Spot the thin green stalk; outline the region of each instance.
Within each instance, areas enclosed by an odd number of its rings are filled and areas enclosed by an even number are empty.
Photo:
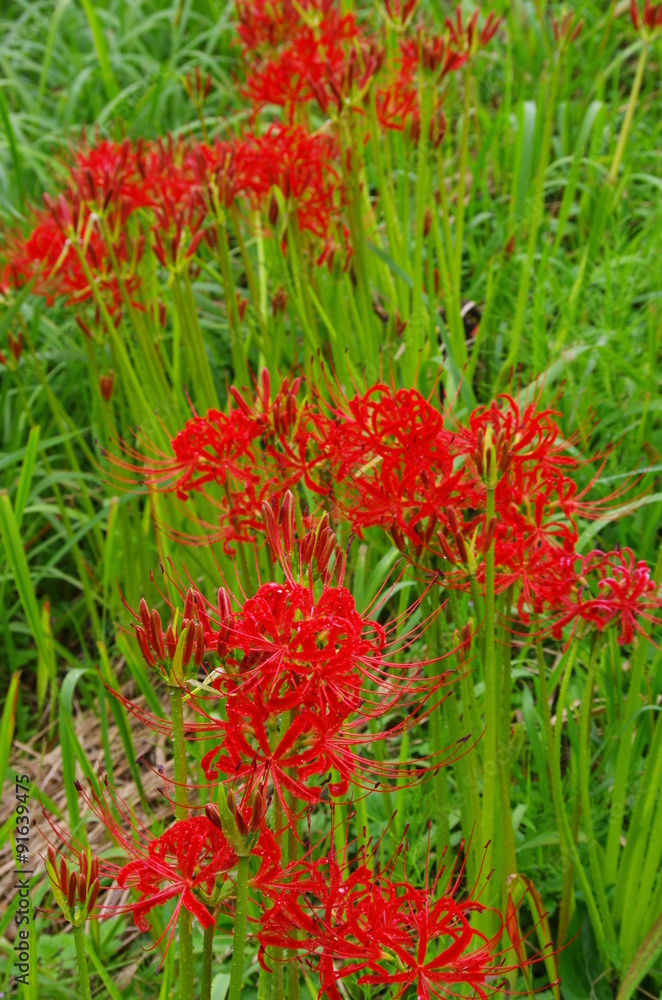
[[[599,947],[601,951],[606,937],[599,911],[593,893],[578,852],[567,815],[563,791],[561,767],[562,723],[563,712],[567,698],[568,690],[577,651],[577,640],[574,640],[570,648],[557,704],[556,723],[554,733],[554,748],[552,756],[552,791],[559,829],[559,838],[562,852],[566,855],[566,863],[571,862],[582,890]]]
[[[273,969],[272,990],[273,1000],[284,1000],[284,981],[283,948],[273,948]],[[285,838],[283,831],[285,824],[283,805],[277,793],[274,797],[274,823],[275,831],[281,846],[281,862],[284,867],[287,861],[284,850],[283,851]]]
[[[597,633],[593,638],[580,721],[580,737],[578,761],[578,780],[591,873],[603,922],[610,942],[615,942],[615,933],[610,909],[605,890],[603,868],[601,864],[593,828],[590,798],[590,725],[598,646]]]
[[[183,285],[185,292],[187,316],[188,320],[188,335],[192,337],[192,352],[196,362],[195,375],[202,383],[206,405],[210,407],[218,407],[218,399],[210,368],[209,361],[199,320],[198,309],[195,302],[192,284],[188,267],[184,267],[183,272]]]
[[[79,980],[79,987],[82,1000],[92,1000],[84,941],[84,932],[82,927],[73,926],[73,934],[75,943]]]
[[[174,751],[175,788],[174,793],[176,820],[188,819],[187,770],[183,710],[182,690],[178,687],[170,687],[170,694],[172,729]],[[193,965],[192,924],[190,912],[182,907],[178,918],[179,940],[179,1000],[194,1000],[193,984]]]
[[[210,1000],[211,996],[212,973],[213,953],[213,945],[215,925],[204,929],[203,943],[201,980],[200,995],[201,1000]]]
[[[239,1000],[242,991],[247,917],[247,906],[249,863],[249,856],[239,856],[236,886],[236,905],[231,967],[228,1000]]]
[[[561,899],[559,910],[559,918],[557,945],[560,949],[566,941],[571,918],[571,912],[574,887],[574,869],[569,860],[563,872]],[[581,813],[581,800],[578,790],[575,790],[573,805],[571,812],[570,830],[573,842],[577,842]]]
[[[499,703],[497,686],[495,628],[496,624],[495,605],[495,563],[494,540],[485,556],[485,609],[484,652],[485,708],[486,728],[483,776],[483,820],[482,824],[483,842],[487,845],[485,855],[485,869],[488,873],[492,868],[492,860],[494,852],[495,810],[499,777],[499,767],[497,757],[499,746]],[[495,486],[487,487],[486,524],[490,523],[495,511]],[[492,772],[488,776],[488,769]]]
[[[613,186],[616,182],[620,166],[624,155],[636,108],[637,102],[643,79],[647,60],[649,41],[645,37],[642,41],[642,47],[624,120],[622,124],[617,146],[607,178],[607,182]]]

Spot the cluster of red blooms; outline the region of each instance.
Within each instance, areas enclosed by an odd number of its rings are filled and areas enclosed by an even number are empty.
[[[140,262],[145,250],[147,228],[149,244],[162,266],[176,269],[195,256],[204,240],[214,247],[216,225],[223,223],[222,213],[238,202],[271,216],[274,186],[279,188],[301,231],[309,232],[323,241],[332,238],[334,222],[342,205],[342,188],[336,167],[337,155],[333,139],[324,133],[312,134],[302,128],[273,124],[260,135],[247,134],[236,140],[208,144],[190,140],[116,143],[104,141],[74,150],[65,189],[55,198],[45,197],[43,209],[35,213],[29,235],[8,234],[0,263],[0,286],[17,288],[33,280],[33,291],[50,299],[64,295],[70,304],[91,300],[98,306],[101,301],[112,314],[129,301],[139,307]],[[132,229],[127,223],[135,215],[141,223]]]
[[[322,805],[325,793],[343,794],[351,783],[416,780],[416,770],[408,765],[371,762],[361,753],[375,740],[398,735],[428,711],[426,707],[449,680],[442,672],[431,678],[423,663],[394,664],[393,655],[407,647],[428,625],[424,623],[403,637],[401,620],[384,625],[359,613],[343,581],[344,554],[325,516],[314,528],[303,524],[298,539],[293,496],[287,492],[278,514],[264,504],[264,531],[274,564],[282,569],[282,582],[262,583],[253,596],[236,603],[222,587],[213,608],[193,587],[185,594],[180,627],[163,629],[160,615],[143,601],[134,616],[136,636],[148,666],[157,666],[167,685],[187,687],[191,708],[200,721],[186,724],[188,739],[221,740],[201,761],[215,798],[200,815],[191,810],[155,837],[104,781],[77,790],[90,810],[127,856],[122,865],[92,859],[93,899],[84,892],[74,918],[84,920],[95,905],[100,879],[110,888],[131,889],[130,900],[97,904],[98,916],[131,913],[138,928],[146,931],[151,911],[171,904],[161,938],[169,946],[182,908],[194,916],[204,929],[213,927],[221,910],[233,911],[238,858],[255,857],[247,885],[263,913],[252,921],[264,968],[274,961],[271,948],[287,948],[290,960],[302,959],[320,975],[320,994],[339,1000],[338,982],[354,974],[360,985],[393,986],[398,997],[415,985],[418,997],[450,997],[458,984],[470,985],[482,998],[497,989],[507,971],[500,943],[505,921],[497,914],[498,932],[488,937],[472,926],[471,916],[486,911],[475,890],[467,892],[463,868],[452,873],[443,892],[438,891],[444,860],[439,858],[434,884],[416,888],[407,877],[404,844],[383,870],[376,864],[378,846],[362,845],[339,860],[332,847],[319,857],[319,845],[307,844],[303,860],[282,861],[282,835],[288,827],[298,840],[300,815]],[[152,717],[121,699],[149,725],[169,732],[171,721]],[[379,721],[395,716],[402,720],[376,735]],[[309,783],[334,770],[341,780]],[[60,881],[54,860],[49,871],[56,892]],[[74,846],[49,818],[53,831],[73,850]],[[418,765],[438,767],[445,762],[437,756]],[[80,880],[67,874],[66,891]],[[222,707],[218,717],[211,712],[217,702]]]
[[[311,783],[335,770],[339,777],[329,791],[343,795],[352,781],[371,789],[377,782],[414,777],[417,769],[361,757],[360,749],[398,734],[429,711],[429,699],[449,681],[442,671],[433,682],[423,674],[423,664],[395,662],[398,654],[415,640],[427,623],[402,638],[395,635],[398,622],[385,626],[359,613],[344,583],[345,556],[326,514],[316,523],[304,518],[302,536],[297,540],[294,497],[286,492],[277,518],[268,502],[263,504],[264,530],[274,564],[282,568],[283,582],[266,582],[238,606],[222,586],[213,604],[191,587],[186,594],[179,636],[163,628],[157,611],[150,612],[144,601],[134,615],[136,636],[145,660],[168,680],[181,641],[180,664],[185,676],[213,658],[221,658],[222,670],[210,671],[208,684],[190,699],[200,721],[191,725],[191,736],[214,743],[201,760],[208,781],[245,781],[264,789],[270,783],[286,814],[291,810],[286,793],[311,806],[320,802],[328,782]],[[373,734],[368,725],[397,711],[402,719],[383,732]],[[161,730],[164,721],[148,715],[127,700],[124,704],[147,724]],[[223,718],[213,713],[218,702],[224,707]]]
[[[508,973],[541,959],[539,954],[514,966],[507,965],[499,944],[504,928],[501,914],[496,914],[499,929],[489,938],[471,925],[471,918],[488,910],[481,902],[475,886],[467,893],[463,865],[453,867],[442,893],[438,891],[445,865],[439,864],[435,878],[430,885],[427,870],[424,886],[413,886],[406,875],[406,842],[382,870],[376,862],[376,849],[359,848],[351,860],[347,849],[339,859],[332,843],[326,856],[296,861],[288,865],[264,893],[272,905],[263,913],[259,935],[261,963],[266,964],[265,948],[269,946],[302,953],[305,962],[320,976],[320,994],[335,1000],[342,1000],[338,983],[350,976],[358,976],[357,986],[392,987],[391,998],[405,997],[415,987],[418,1000],[455,997],[457,985],[470,986],[482,1000],[500,989]]]
[[[632,21],[634,28],[638,31],[644,30],[650,33],[656,32],[662,28],[662,3],[653,4],[650,0],[644,0],[644,6],[640,13],[638,0],[630,0],[630,12]]]
[[[484,584],[487,551],[493,546],[496,592],[514,589],[519,617],[527,624],[531,613],[544,617],[557,636],[565,625],[583,620],[600,629],[619,620],[619,642],[630,642],[640,620],[654,617],[660,601],[646,570],[627,553],[578,554],[578,517],[590,518],[602,513],[608,500],[592,501],[586,497],[598,474],[580,491],[573,477],[584,463],[575,457],[577,443],[563,440],[554,410],[541,409],[536,400],[523,407],[508,395],[472,412],[464,425],[448,409],[443,413],[416,390],[395,390],[382,383],[350,397],[327,379],[323,396],[314,392],[305,404],[296,403],[297,383],[283,383],[292,417],[286,424],[270,415],[283,407],[269,404],[264,392],[242,415],[255,447],[247,449],[235,428],[236,417],[213,412],[204,417],[194,417],[173,441],[173,454],[144,464],[140,472],[151,486],[183,496],[200,489],[220,504],[221,524],[215,534],[227,544],[245,539],[257,526],[261,501],[303,483],[335,517],[345,520],[359,536],[372,527],[387,530],[397,547],[441,573],[447,585],[463,588]],[[216,480],[226,491],[221,499],[208,486]]]
[[[417,136],[419,120],[419,90],[421,74],[425,74],[425,86],[430,87],[461,67],[478,49],[488,44],[498,28],[499,20],[491,13],[478,31],[478,12],[465,24],[459,6],[454,18],[447,18],[444,33],[436,35],[420,25],[410,27],[416,3],[409,3],[403,8],[386,5],[386,20],[396,28],[400,38],[395,62],[387,60],[387,50],[379,31],[371,31],[367,20],[359,22],[353,13],[342,15],[333,0],[313,0],[301,5],[287,1],[273,4],[258,0],[240,0],[238,8],[242,46],[250,69],[243,92],[257,110],[268,105],[282,108],[290,121],[297,120],[306,104],[315,102],[325,116],[341,114],[346,108],[363,114],[373,92],[378,122],[384,128],[401,130],[405,128]]]

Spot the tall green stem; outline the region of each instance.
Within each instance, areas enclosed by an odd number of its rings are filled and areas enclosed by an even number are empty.
[[[570,648],[558,700],[556,714],[556,723],[554,733],[554,748],[552,756],[552,787],[553,799],[556,812],[561,849],[567,860],[573,866],[583,893],[588,911],[598,944],[601,949],[606,938],[605,932],[595,899],[578,852],[568,818],[563,793],[561,766],[562,722],[563,712],[567,697],[570,680],[577,652],[577,640],[574,640]]]
[[[238,861],[238,869],[236,885],[236,909],[228,1000],[239,1000],[241,993],[243,981],[244,958],[247,917],[247,905],[249,862],[249,856],[239,856]]]
[[[611,942],[615,942],[615,935],[611,913],[604,886],[604,874],[598,853],[598,848],[593,829],[590,799],[590,755],[589,750],[591,713],[598,646],[597,633],[593,638],[580,723],[579,763],[578,770],[579,792],[580,794],[591,874],[597,897],[598,904],[608,937]]]
[[[640,91],[648,55],[648,39],[644,38],[629,100],[612,163],[607,178],[609,184],[614,185],[617,179],[619,170],[624,154],[632,124]]]
[[[91,1000],[91,994],[84,939],[84,933],[83,928],[73,926],[73,934],[75,943],[79,980],[80,993],[82,1000]]]
[[[212,971],[213,955],[213,945],[215,925],[205,929],[203,940],[202,965],[200,996],[202,1000],[210,1000],[211,996]]]
[[[188,818],[187,770],[183,712],[182,690],[178,687],[170,687],[170,693],[175,779],[175,814],[178,821]],[[179,937],[179,992],[180,1000],[193,1000],[193,957],[191,915],[182,905],[178,921]]]
[[[485,701],[486,730],[483,775],[483,842],[487,844],[485,858],[485,871],[491,871],[494,849],[495,817],[495,804],[497,788],[499,783],[499,770],[497,758],[499,750],[499,704],[496,673],[495,612],[495,562],[494,541],[485,556],[485,612],[484,657]],[[487,488],[486,524],[490,523],[495,511],[495,487]]]

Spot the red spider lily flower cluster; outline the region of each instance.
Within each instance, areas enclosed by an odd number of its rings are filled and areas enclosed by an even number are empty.
[[[630,15],[635,30],[639,31],[643,31],[650,34],[655,33],[662,28],[662,3],[654,4],[649,0],[644,0],[644,8],[640,10],[638,0],[630,0]]]
[[[426,877],[423,887],[411,885],[406,872],[406,847],[381,870],[375,859],[375,851],[361,846],[351,861],[347,853],[339,858],[333,848],[323,858],[307,859],[288,865],[274,884],[265,890],[272,906],[263,913],[258,937],[261,947],[261,962],[266,963],[265,947],[279,947],[297,953],[320,977],[320,994],[338,1000],[344,995],[337,984],[354,975],[358,986],[391,987],[391,997],[404,997],[414,988],[419,999],[455,997],[458,985],[470,986],[482,1000],[498,991],[508,973],[542,959],[540,954],[515,966],[507,965],[500,943],[505,925],[501,916],[493,910],[500,928],[489,937],[477,929],[471,918],[487,911],[474,890],[467,892],[463,865],[455,865],[442,892],[438,887],[444,872],[443,863],[431,884]]]
[[[204,241],[214,243],[214,228],[223,212],[239,200],[268,214],[273,200],[273,187],[279,187],[300,230],[323,240],[329,237],[343,200],[334,141],[328,136],[274,123],[261,135],[247,134],[240,139],[209,144],[190,141],[99,143],[74,150],[65,189],[56,197],[44,199],[44,209],[34,214],[31,232],[25,237],[16,232],[8,234],[2,253],[2,286],[18,288],[33,280],[33,291],[51,300],[62,295],[72,305],[92,300],[98,311],[100,303],[113,315],[129,304],[143,309],[138,292],[141,278],[140,266],[146,247],[144,222],[149,227],[151,248],[162,266],[177,270],[199,252]],[[128,223],[135,218],[138,224],[133,227]]]
[[[395,636],[399,621],[385,626],[359,613],[343,579],[345,557],[326,515],[297,541],[293,495],[285,494],[278,521],[269,503],[263,506],[265,532],[275,564],[281,565],[284,581],[261,583],[255,594],[237,605],[223,586],[213,605],[191,588],[185,598],[179,640],[170,627],[163,633],[160,615],[143,604],[134,616],[136,637],[148,666],[157,665],[168,683],[183,683],[205,661],[209,682],[189,699],[198,720],[189,727],[193,736],[215,742],[201,760],[208,781],[236,781],[265,789],[269,783],[287,811],[291,808],[284,793],[310,806],[320,801],[327,782],[311,783],[335,770],[340,778],[329,788],[334,795],[344,793],[352,781],[372,789],[376,781],[416,779],[418,768],[371,760],[360,753],[374,743],[398,735],[416,719],[424,719],[430,700],[451,678],[442,671],[433,679],[426,677],[423,663],[396,661],[399,654],[415,640],[428,623],[403,636]],[[385,732],[372,732],[369,726],[393,713],[400,717]],[[162,730],[164,722],[139,711],[141,720]],[[430,762],[420,761],[421,774]],[[214,711],[219,703],[223,708],[222,716]],[[184,646],[177,660],[178,641]],[[172,677],[175,662],[179,675]]]
[[[138,475],[148,487],[175,494],[184,501],[191,493],[204,491],[218,508],[220,527],[211,536],[222,541],[228,551],[233,543],[254,541],[256,532],[262,532],[262,505],[267,499],[278,503],[288,489],[301,481],[315,492],[325,492],[315,479],[316,458],[308,458],[306,452],[306,435],[300,429],[300,406],[297,396],[301,382],[300,378],[285,379],[272,400],[269,373],[263,369],[251,404],[232,386],[227,414],[216,410],[209,411],[205,417],[193,416],[172,441],[172,453],[168,454],[156,448],[149,439],[139,434],[134,447],[122,443],[125,458],[112,458],[115,467],[133,474],[132,483]]]
[[[287,380],[273,405],[263,393],[243,415],[251,443],[260,440],[260,452],[245,447],[234,408],[227,417],[215,411],[194,419],[172,443],[174,456],[163,455],[144,466],[145,480],[158,489],[174,491],[182,498],[201,490],[220,507],[221,525],[211,536],[233,541],[256,536],[262,502],[304,483],[361,537],[370,528],[383,528],[401,549],[441,571],[449,584],[463,588],[484,583],[486,551],[494,549],[496,592],[515,587],[518,616],[527,624],[531,613],[550,617],[562,626],[582,617],[601,628],[618,617],[592,610],[572,611],[567,601],[583,606],[586,578],[594,588],[613,565],[618,579],[628,574],[628,593],[636,593],[638,576],[617,553],[607,554],[604,565],[592,555],[584,559],[576,553],[580,519],[598,516],[621,491],[597,502],[588,497],[605,459],[600,460],[587,486],[580,490],[574,479],[587,462],[575,456],[577,440],[563,440],[556,411],[541,408],[537,399],[523,406],[506,394],[471,413],[465,423],[457,420],[450,408],[443,412],[416,390],[395,390],[382,383],[349,397],[328,379],[323,393],[299,405],[295,397],[300,383]],[[652,584],[633,599],[634,614],[654,615],[658,599]],[[617,589],[609,584],[601,599],[616,608]],[[622,616],[621,642],[631,642],[632,630]],[[286,422],[281,418],[285,398]]]
[[[78,872],[70,870],[70,865],[65,857],[61,854],[59,862],[54,848],[49,844],[46,868],[55,898],[65,919],[75,927],[83,925],[87,917],[94,909],[100,888],[99,871],[99,858],[90,857],[87,852],[82,850],[78,852]]]
[[[94,858],[89,866],[86,856],[47,815],[48,822],[59,839],[67,844],[69,853],[80,855],[80,875],[69,873],[64,856],[56,867],[54,847],[48,845],[49,873],[59,905],[63,906],[61,895],[67,901],[65,916],[80,925],[96,906],[100,917],[130,913],[141,932],[149,930],[148,915],[172,901],[175,905],[157,944],[166,939],[169,947],[181,908],[192,914],[204,929],[215,925],[214,908],[232,894],[232,873],[237,863],[236,846],[224,835],[217,805],[208,805],[205,814],[175,821],[159,836],[153,835],[134,815],[103,777],[99,792],[78,782],[76,786],[80,797],[99,823],[104,827],[127,860],[120,864]],[[259,868],[252,880],[255,885],[272,878],[279,869],[279,847],[264,821],[264,799],[248,787],[244,802],[238,805],[232,800],[233,815],[242,821],[247,848],[259,861]],[[107,888],[131,889],[132,900],[123,904],[96,903],[101,879],[112,884]],[[240,818],[247,815],[247,823]]]
[[[445,33],[437,37],[420,28],[410,37],[401,37],[399,60],[389,65],[381,36],[371,32],[366,22],[358,24],[353,14],[342,15],[332,2],[293,7],[286,3],[266,7],[263,0],[243,0],[238,5],[241,35],[245,51],[250,57],[250,69],[243,92],[257,109],[269,105],[282,107],[290,121],[295,121],[307,104],[315,101],[325,116],[341,114],[346,108],[362,113],[374,81],[378,121],[383,127],[402,130],[407,122],[416,131],[420,69],[426,70],[437,82],[458,69],[480,48],[489,44],[501,20],[490,14],[479,32],[477,12],[466,25],[458,8],[454,19],[447,18]],[[415,2],[387,6],[386,19],[399,33],[406,32],[414,14]],[[255,66],[255,54],[262,56]]]

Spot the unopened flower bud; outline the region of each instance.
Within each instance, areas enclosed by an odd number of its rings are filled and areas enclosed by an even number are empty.
[[[201,622],[197,625],[196,634],[194,662],[196,667],[199,667],[202,663],[205,651],[205,641],[204,628]]]
[[[300,547],[301,557],[303,565],[307,565],[312,561],[316,543],[316,535],[314,530],[307,532],[302,541]]]
[[[78,898],[80,903],[83,904],[86,902],[87,894],[87,884],[85,875],[81,872],[78,877]]]
[[[189,620],[193,618],[196,610],[196,600],[195,593],[192,587],[190,587],[186,594],[183,611],[183,618]]]
[[[70,909],[74,908],[78,886],[78,879],[76,873],[72,872],[69,878],[67,897],[67,903]]]
[[[208,819],[217,829],[222,830],[222,826],[220,816],[220,812],[218,806],[214,803],[209,803],[205,805],[205,813]]]
[[[177,639],[175,636],[171,625],[168,625],[165,636],[165,643],[169,659],[173,659],[175,655],[177,647]]]
[[[285,494],[282,503],[279,516],[281,525],[282,536],[285,550],[287,554],[291,553],[293,545],[295,526],[295,500],[292,493],[289,489]]]
[[[273,509],[267,501],[263,501],[262,506],[262,515],[265,527],[265,532],[273,560],[277,561],[280,554],[280,546],[277,529],[276,521]]]
[[[252,800],[252,805],[251,818],[249,826],[249,832],[254,833],[260,829],[265,813],[265,800],[263,792],[259,789],[255,789]]]
[[[136,625],[135,628],[136,637],[142,656],[149,667],[155,667],[155,661],[149,646],[146,634],[142,628]]]
[[[183,642],[182,659],[183,668],[189,665],[194,648],[196,636],[196,623],[190,620],[180,636],[180,642]]]
[[[99,892],[100,886],[99,878],[97,876],[91,886],[88,896],[87,903],[87,912],[89,913],[95,905],[97,897]]]
[[[143,628],[148,639],[151,639],[151,626],[149,609],[144,598],[141,598],[139,606],[139,613]]]
[[[150,617],[152,640],[152,644],[157,657],[160,661],[164,661],[166,657],[165,649],[163,639],[162,625],[160,616],[157,610],[153,608]]]

